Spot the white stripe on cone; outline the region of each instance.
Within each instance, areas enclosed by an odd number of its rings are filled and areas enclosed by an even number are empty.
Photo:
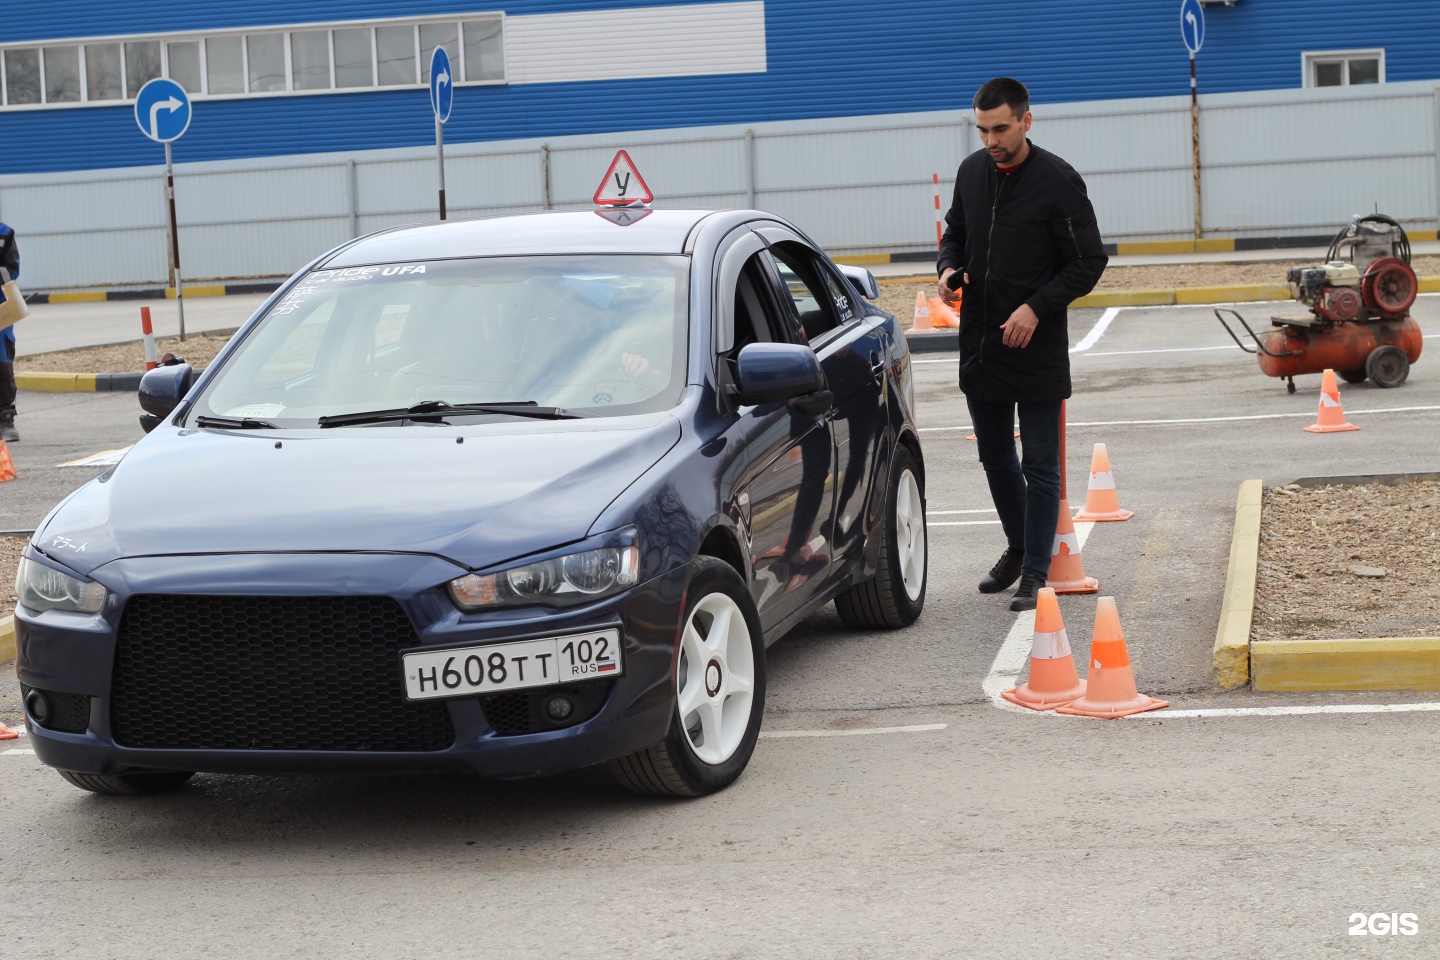
[[[1052,556],[1057,556],[1061,555],[1061,548],[1062,544],[1068,547],[1068,554],[1073,556],[1080,553],[1080,545],[1077,533],[1073,532],[1066,534],[1056,534],[1052,551]]]
[[[1116,489],[1116,485],[1112,470],[1111,471],[1097,472],[1091,474],[1089,489],[1094,490],[1112,490]]]
[[[1035,632],[1033,641],[1031,658],[1045,660],[1072,656],[1072,653],[1065,629],[1055,632]]]
[[[1338,396],[1333,396],[1327,393],[1322,392],[1320,402],[1320,407],[1333,407],[1337,408],[1341,406]]]

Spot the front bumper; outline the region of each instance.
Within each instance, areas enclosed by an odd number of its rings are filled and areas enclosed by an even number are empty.
[[[462,615],[437,586],[465,571],[436,557],[393,554],[339,555],[267,555],[127,559],[108,564],[95,574],[115,596],[101,615],[43,614],[36,617],[17,610],[17,673],[26,687],[89,697],[89,721],[84,732],[60,733],[26,717],[38,759],[50,766],[85,773],[113,773],[137,768],[268,774],[322,772],[469,769],[486,776],[507,777],[542,774],[591,765],[641,749],[665,736],[673,710],[672,669],[689,568],[678,568],[622,593],[584,607],[558,610],[529,609]],[[602,706],[591,718],[558,730],[508,735],[495,731],[476,697],[444,701],[455,734],[453,744],[439,750],[145,748],[117,744],[112,724],[112,685],[121,619],[129,599],[140,594],[248,597],[388,597],[398,602],[417,634],[408,648],[457,646],[584,631],[600,625],[620,625],[625,661],[624,674],[614,679]]]

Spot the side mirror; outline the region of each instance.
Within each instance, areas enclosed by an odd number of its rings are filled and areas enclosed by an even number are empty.
[[[734,399],[741,405],[753,405],[802,397],[822,391],[825,385],[823,372],[813,350],[804,345],[775,343],[754,343],[743,347],[738,356]]]
[[[840,271],[862,294],[866,298],[872,301],[878,299],[879,295],[878,285],[873,273],[864,267],[842,264],[837,266]]]
[[[139,403],[145,412],[140,418],[141,427],[148,433],[176,408],[192,386],[195,378],[192,366],[184,362],[176,364],[160,366],[147,372],[142,378],[138,390]]]

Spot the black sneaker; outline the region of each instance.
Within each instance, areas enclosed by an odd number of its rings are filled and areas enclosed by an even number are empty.
[[[13,416],[0,416],[0,441],[8,442],[17,442],[19,439],[19,435],[15,428]]]
[[[1000,592],[1010,587],[1020,577],[1023,558],[1023,550],[1007,548],[988,575],[980,581],[978,588],[981,593],[991,593]]]
[[[1037,604],[1038,590],[1045,585],[1047,579],[1031,572],[1027,571],[1021,575],[1019,585],[1009,605],[1009,609],[1016,612],[1034,610]]]

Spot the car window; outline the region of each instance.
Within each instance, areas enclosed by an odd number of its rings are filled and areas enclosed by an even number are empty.
[[[195,411],[213,416],[263,418],[284,426],[313,426],[317,417],[443,401],[449,404],[530,401],[596,416],[649,412],[672,407],[683,391],[688,340],[688,259],[662,256],[556,256],[471,259],[392,264],[314,272],[290,289],[245,338],[201,397]]]
[[[802,245],[790,242],[779,242],[771,247],[776,267],[795,313],[795,318],[808,339],[813,342],[841,324],[841,318],[836,309],[836,298],[832,288],[827,284],[826,271]]]

